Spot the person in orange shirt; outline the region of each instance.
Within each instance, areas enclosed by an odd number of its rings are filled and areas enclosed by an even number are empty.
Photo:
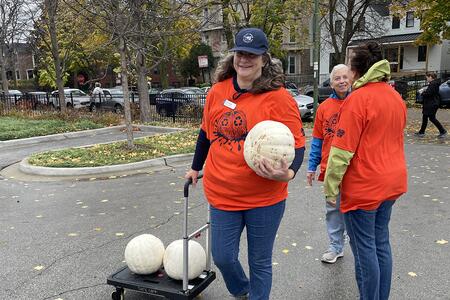
[[[404,150],[404,131],[406,123],[406,107],[401,97],[387,82],[390,76],[390,66],[388,61],[383,59],[381,46],[373,41],[355,48],[350,59],[350,67],[355,79],[352,91],[341,107],[339,120],[329,155],[324,184],[327,201],[334,204],[339,191],[341,196],[340,209],[344,214],[345,223],[355,261],[355,273],[361,300],[385,300],[389,298],[392,273],[392,256],[389,238],[389,222],[393,205],[398,198],[407,191],[407,173]]]
[[[319,181],[323,181],[325,174],[327,162],[332,140],[335,134],[337,122],[338,122],[340,108],[350,91],[351,86],[349,68],[344,64],[339,64],[334,66],[330,74],[330,84],[333,89],[333,92],[328,99],[321,103],[317,110],[315,118],[309,158],[307,177],[307,183],[311,186],[316,174],[317,166],[320,166]],[[328,248],[322,256],[321,261],[325,263],[335,263],[339,257],[343,257],[344,237],[345,225],[343,216],[339,210],[339,195],[335,206],[326,202],[326,227],[330,243]]]
[[[203,119],[191,168],[185,176],[196,182],[200,170],[204,167],[203,185],[205,194],[210,206],[212,245],[212,255],[215,263],[222,275],[229,292],[238,299],[269,300],[272,281],[272,254],[275,237],[284,212],[287,195],[288,182],[293,179],[303,160],[305,141],[304,133],[298,108],[294,99],[284,87],[284,77],[282,68],[271,60],[268,50],[268,41],[264,32],[256,28],[245,28],[238,32],[235,38],[235,47],[231,49],[233,53],[222,60],[216,71],[216,82],[208,92],[203,114]],[[264,120],[273,120],[285,124],[293,133],[295,141],[295,158],[290,166],[284,160],[279,168],[272,168],[265,159],[257,163],[258,171],[254,171],[245,163],[243,152],[243,146],[247,134],[255,125]],[[245,227],[247,232],[249,276],[246,275],[238,258],[241,233]]]

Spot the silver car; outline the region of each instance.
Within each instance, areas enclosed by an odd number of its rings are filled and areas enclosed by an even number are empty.
[[[292,89],[288,89],[289,93],[290,92],[294,99],[297,103],[300,113],[302,119],[306,119],[312,117],[314,113],[314,100],[312,97],[305,95],[299,93],[298,90]]]
[[[91,111],[95,112],[99,109],[105,110],[112,111],[119,114],[123,113],[124,109],[124,99],[123,90],[120,88],[115,88],[109,89],[103,88],[103,95],[93,95],[91,98],[91,102],[89,107]],[[139,103],[138,93],[130,92],[129,95],[130,103]]]

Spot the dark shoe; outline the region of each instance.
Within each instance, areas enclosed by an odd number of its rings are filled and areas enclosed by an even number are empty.
[[[413,134],[416,136],[419,137],[424,137],[425,135],[425,133],[417,132]]]
[[[442,133],[441,133],[436,137],[440,138],[445,138],[448,134],[448,132],[446,131]]]
[[[234,299],[239,300],[248,300],[249,298],[249,296],[247,292],[246,294],[239,296],[234,296]]]

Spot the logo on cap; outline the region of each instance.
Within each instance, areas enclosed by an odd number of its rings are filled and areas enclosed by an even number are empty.
[[[247,43],[251,43],[252,42],[254,38],[252,34],[250,33],[248,33],[244,35],[243,38],[243,42]]]

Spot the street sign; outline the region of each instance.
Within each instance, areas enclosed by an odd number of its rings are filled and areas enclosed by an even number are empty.
[[[206,55],[201,55],[203,56],[198,56],[198,62],[199,68],[207,68],[208,66],[208,56]]]

